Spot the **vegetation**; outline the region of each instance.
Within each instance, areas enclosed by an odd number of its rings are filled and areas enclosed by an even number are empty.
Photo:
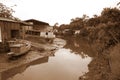
[[[64,33],[65,29],[66,29],[73,30],[68,32],[71,33],[75,32],[75,30],[80,30],[80,33],[75,36],[79,37],[86,38],[89,42],[93,44],[94,43],[98,43],[98,44],[100,43],[101,44],[101,48],[104,48],[105,49],[110,47],[120,42],[120,30],[119,32],[120,28],[120,9],[115,7],[116,8],[104,8],[103,11],[102,11],[100,16],[96,15],[95,14],[93,18],[89,18],[87,15],[83,15],[83,17],[81,18],[77,17],[77,18],[71,20],[70,24],[63,24],[58,27],[57,28],[60,33]],[[71,35],[73,35],[72,33]]]
[[[8,18],[12,18],[13,17],[12,14],[14,12],[13,9],[12,9],[1,3],[0,4],[0,17]]]
[[[12,8],[8,7],[5,5],[1,3],[0,4],[0,17],[5,18],[16,20],[18,20],[19,22],[20,19],[13,16],[12,14],[15,12]]]
[[[58,31],[59,32],[55,34],[61,35],[68,36],[73,36],[77,39],[79,40],[82,39],[87,40],[89,44],[93,47],[94,45],[94,48],[97,52],[94,59],[92,61],[89,65],[89,70],[91,71],[85,74],[87,77],[82,76],[81,78],[80,76],[80,80],[115,80],[119,80],[120,78],[120,70],[119,72],[120,65],[119,67],[120,63],[119,64],[120,60],[119,58],[120,54],[120,22],[120,6],[119,8],[120,1],[117,5],[117,7],[111,8],[104,8],[100,15],[95,15],[91,18],[90,19],[87,15],[83,15],[83,17],[78,17],[74,19],[71,19],[71,22],[68,24],[63,24],[59,26],[57,22],[54,26],[54,29],[57,29]],[[7,7],[1,3],[0,4],[0,17],[8,18],[12,19],[16,19],[16,18],[12,16],[13,11],[14,12],[11,8]],[[35,38],[27,37],[27,39],[32,39],[30,40],[35,42],[36,38],[38,40],[37,42],[40,43],[47,43],[45,42],[49,40],[45,40],[40,38],[35,37]],[[75,44],[74,50],[78,49],[81,44],[79,46],[79,41],[77,41],[73,43]],[[69,41],[69,45],[72,49],[73,45],[72,40]],[[80,30],[80,33],[76,34],[73,33],[77,30]],[[64,46],[67,47],[69,47],[68,46]],[[82,47],[84,46],[83,44]],[[91,77],[93,78],[88,78]]]
[[[58,27],[57,26],[58,31],[62,33],[65,29],[73,30],[73,33],[76,30],[80,30],[80,33],[76,34],[72,34],[69,36],[73,36],[77,39],[83,39],[87,40],[90,45],[97,51],[96,56],[89,65],[89,69],[90,71],[83,76],[79,78],[81,79],[79,80],[103,80],[101,79],[108,80],[119,80],[120,78],[119,71],[120,65],[119,61],[120,61],[118,56],[120,56],[119,48],[120,40],[120,9],[119,4],[116,5],[119,7],[109,8],[104,8],[100,15],[94,15],[94,17],[90,18],[86,15],[82,15],[84,16],[81,18],[77,17],[77,18],[71,20],[70,24],[63,24]],[[114,51],[111,51],[112,50]],[[119,66],[116,66],[117,65]]]

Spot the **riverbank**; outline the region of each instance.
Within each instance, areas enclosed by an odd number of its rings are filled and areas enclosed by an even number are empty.
[[[98,52],[96,56],[94,57],[93,58],[93,59],[88,66],[89,70],[89,72],[82,76],[81,76],[79,80],[103,80],[101,79],[108,80],[119,80],[120,78],[120,69],[119,71],[120,67],[120,62],[119,64],[120,60],[119,58],[120,54],[120,50],[119,47],[120,49],[120,44],[116,44],[116,45],[111,47],[108,49],[107,49],[100,53]]]
[[[47,43],[47,42],[43,44],[39,42],[39,43],[34,41],[30,41],[32,42],[32,47],[30,51],[26,54],[23,56],[21,56],[15,60],[9,60],[7,55],[5,54],[0,54],[0,60],[1,58],[0,63],[0,65],[3,65],[1,66],[0,67],[0,80],[4,80],[2,78],[3,73],[7,71],[8,70],[19,67],[19,66],[30,63],[34,61],[39,59],[43,59],[45,57],[54,56],[54,51],[64,46],[66,43],[63,39],[55,38],[52,43]]]
[[[89,70],[89,72],[80,77],[79,80],[104,80],[102,79],[107,80],[119,80],[120,78],[120,62],[119,64],[120,60],[119,58],[120,54],[120,50],[119,47],[120,49],[120,44],[115,45],[117,46],[112,47],[109,49],[105,51],[100,54],[97,54],[99,55],[93,58],[93,59],[88,66]]]
[[[89,72],[85,73],[84,75],[79,77],[79,80],[104,80],[102,79],[107,80],[116,80],[120,79],[120,71],[119,68],[120,70],[120,65],[119,61],[120,62],[119,58],[120,54],[120,44],[115,44],[117,45],[112,46],[107,49],[101,50],[103,49],[99,47],[100,43],[94,42],[96,43],[90,44],[92,43],[89,43],[88,39],[84,38],[76,37],[78,38],[74,37],[70,37],[72,38],[67,37],[63,38],[67,41],[67,45],[65,45],[65,48],[71,49],[72,51],[76,52],[76,54],[82,55],[81,52],[81,51],[92,58],[92,60],[89,64],[88,66]]]

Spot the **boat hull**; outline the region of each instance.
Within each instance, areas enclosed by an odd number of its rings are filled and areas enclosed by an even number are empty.
[[[27,41],[27,42],[22,43],[18,43],[10,46],[10,53],[9,51],[8,56],[12,57],[13,56],[17,56],[22,55],[26,53],[30,50],[31,46],[31,43]]]

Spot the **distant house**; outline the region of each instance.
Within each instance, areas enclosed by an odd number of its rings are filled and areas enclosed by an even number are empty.
[[[41,31],[40,36],[40,37],[51,38],[55,38],[55,33],[54,35],[53,27],[50,26],[45,29],[47,30]]]
[[[80,30],[74,30],[74,34],[79,34],[80,32]]]
[[[65,29],[61,32],[65,35],[73,35],[74,33],[74,31],[70,29]]]
[[[56,36],[53,34],[53,27],[50,27],[50,25],[48,23],[37,20],[33,19],[28,19],[30,20],[25,20],[25,22],[32,24],[32,27],[28,29],[27,34],[41,37],[50,38],[51,36],[51,38]]]
[[[4,47],[6,47],[6,45],[7,41],[8,41],[14,38],[22,39],[24,34],[24,30],[23,29],[25,28],[21,27],[27,24],[20,22],[22,21],[17,21],[5,18],[1,18],[0,16],[0,51],[3,50],[4,52]]]
[[[26,20],[23,22],[27,22],[33,25],[32,29],[34,30],[38,30],[42,31],[46,29],[48,26],[49,28],[49,24],[48,23],[37,20],[33,19],[28,19],[30,20]]]

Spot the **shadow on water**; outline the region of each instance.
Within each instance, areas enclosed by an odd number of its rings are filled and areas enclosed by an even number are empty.
[[[17,74],[20,73],[24,72],[29,66],[31,66],[44,63],[48,62],[49,57],[44,57],[39,59],[38,59],[29,63],[24,64],[13,68],[5,71],[1,73],[1,80],[6,80],[11,77],[12,77]]]

